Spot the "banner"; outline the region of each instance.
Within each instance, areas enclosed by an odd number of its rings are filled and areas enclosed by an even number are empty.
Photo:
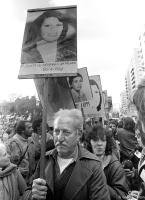
[[[68,80],[64,77],[61,77],[57,78],[48,78],[48,102],[47,119],[48,125],[51,126],[53,125],[53,121],[54,113],[58,111],[60,109],[68,109],[75,108],[75,106],[71,95],[67,81]],[[40,100],[42,104],[42,107],[44,104],[44,97],[43,93],[44,87],[44,79],[36,79],[34,80],[38,95]]]
[[[18,78],[31,78],[52,77],[65,76],[69,76],[73,75],[77,73],[77,21],[76,6],[68,6],[66,7],[62,7],[43,9],[36,9],[28,10],[27,17],[24,34],[21,55],[21,66],[19,72]]]

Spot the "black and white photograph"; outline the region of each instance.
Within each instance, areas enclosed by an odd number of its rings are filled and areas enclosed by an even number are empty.
[[[24,0],[5,0],[1,2],[0,20],[1,24],[0,39],[1,60],[0,75],[0,200],[145,200],[145,0]]]
[[[102,89],[100,76],[99,75],[95,75],[93,76],[89,76],[89,80],[92,92],[94,104],[96,107],[97,111],[101,111],[101,108],[102,110],[104,105],[102,104],[104,103],[103,100]]]
[[[80,68],[79,70],[78,68],[77,74],[74,76],[72,76],[68,77],[68,81],[71,92],[73,99],[76,104],[79,103],[87,101],[92,98],[91,89],[90,87],[88,73],[87,68]]]
[[[19,74],[19,78],[22,75],[30,75],[27,77],[32,77],[33,74],[49,74],[61,73],[61,74],[65,73],[72,74],[76,72],[77,66],[77,12],[76,7],[67,7],[59,8],[28,10],[22,47],[21,60],[21,66]]]

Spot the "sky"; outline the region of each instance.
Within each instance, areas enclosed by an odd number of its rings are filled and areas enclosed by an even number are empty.
[[[29,96],[37,94],[34,84],[32,80],[17,79],[20,66],[20,60],[22,43],[27,13],[27,9],[36,8],[42,8],[56,6],[77,5],[77,37],[78,59],[78,68],[87,67],[89,75],[100,75],[101,77],[102,86],[103,90],[107,90],[109,96],[112,96],[113,104],[120,104],[120,93],[124,88],[124,82],[125,74],[130,63],[133,53],[133,49],[138,47],[139,43],[139,36],[145,27],[145,11],[144,13],[145,4],[145,0],[52,0],[5,0],[2,4],[3,8],[1,9],[0,16],[1,27],[0,38],[1,63],[0,70],[0,100],[9,100],[13,95]]]

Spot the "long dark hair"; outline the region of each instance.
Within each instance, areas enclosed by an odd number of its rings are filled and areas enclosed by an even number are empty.
[[[112,139],[111,132],[108,130],[99,125],[95,126],[91,129],[93,130],[89,132],[87,139],[87,149],[91,152],[93,153],[93,149],[92,148],[91,143],[90,141],[92,140],[97,141],[99,139],[104,140],[105,136],[106,138],[106,144],[105,155],[109,155],[112,154],[113,141]]]
[[[27,45],[34,44],[38,41],[42,39],[41,36],[41,26],[45,19],[50,17],[54,17],[58,19],[59,21],[63,23],[63,29],[61,34],[57,42],[61,42],[65,37],[67,33],[68,29],[68,25],[69,21],[68,21],[69,19],[64,16],[64,15],[59,12],[55,10],[48,10],[46,11],[45,11],[37,18],[32,22],[27,23],[26,26],[25,30],[24,37],[23,45],[27,47]]]
[[[70,76],[69,78],[69,82],[70,88],[72,85],[72,81],[73,83],[74,78],[78,77],[82,77],[81,78],[83,82],[83,78],[82,75],[79,73],[78,72],[76,76]]]

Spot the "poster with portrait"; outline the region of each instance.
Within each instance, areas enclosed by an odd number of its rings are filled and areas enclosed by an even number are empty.
[[[103,118],[105,117],[104,104],[102,95],[102,91],[101,80],[99,75],[95,75],[93,76],[89,76],[89,82],[91,89],[92,94],[92,98],[85,102],[82,102],[82,103],[78,105],[78,108],[82,110],[86,120],[88,118],[92,118],[98,120],[100,119],[98,118]]]
[[[48,98],[47,122],[49,126],[52,126],[53,122],[54,113],[58,111],[60,109],[68,109],[75,108],[75,105],[70,92],[68,83],[66,77],[57,77],[59,78],[53,77],[55,78],[48,78]],[[43,92],[44,88],[44,79],[34,79],[34,81],[38,94],[40,100],[42,104],[42,107],[44,104],[44,96]]]
[[[77,74],[75,76],[71,76],[67,78],[70,89],[74,102],[76,105],[76,107],[78,103],[79,104],[83,102],[85,102],[92,98],[91,88],[89,82],[88,72],[86,67],[82,68],[80,68],[77,70]]]
[[[27,11],[27,16],[24,34],[22,46],[21,57],[21,64],[19,72],[18,78],[36,78],[47,77],[70,76],[77,73],[77,10],[76,6],[68,6],[64,7],[57,7],[41,9],[32,9]]]
[[[97,115],[101,116],[99,117],[104,117],[105,115],[104,104],[102,90],[101,80],[100,75],[92,75],[94,76],[89,76],[90,84],[92,92],[93,98],[92,102],[93,100],[94,109],[95,107],[97,111]]]

